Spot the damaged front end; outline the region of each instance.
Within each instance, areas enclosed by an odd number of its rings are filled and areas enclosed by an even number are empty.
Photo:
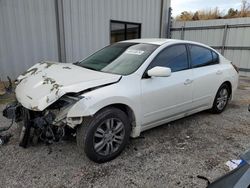
[[[91,100],[82,96],[82,95],[95,89],[115,83],[120,80],[121,76],[91,70],[80,67],[73,64],[67,64],[55,62],[40,62],[29,69],[17,78],[16,82],[15,94],[17,102],[7,105],[6,109],[4,110],[3,115],[13,121],[17,122],[20,128],[20,145],[26,147],[31,142],[35,143],[39,140],[49,143],[62,139],[68,132],[64,130],[69,130],[69,132],[74,132],[74,128],[79,124],[81,124],[84,116],[88,116],[93,114],[83,112],[88,112],[85,104]]]
[[[81,123],[82,118],[78,118],[74,120],[67,118],[67,111],[82,97],[76,97],[68,95],[65,95],[42,111],[36,111],[27,109],[17,102],[14,102],[6,106],[6,107],[3,111],[3,116],[14,121],[18,124],[20,137],[19,141],[19,145],[25,148],[26,147],[31,144],[33,145],[37,143],[38,141],[42,141],[48,144],[59,141],[66,135],[74,133],[74,129],[70,129],[70,125],[74,126]]]

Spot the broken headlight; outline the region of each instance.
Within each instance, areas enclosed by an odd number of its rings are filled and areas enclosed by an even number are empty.
[[[75,103],[76,102],[80,99],[82,98],[78,96],[72,96],[67,94],[63,96],[55,102],[48,107],[48,109],[54,110],[57,109],[61,110],[60,109]]]

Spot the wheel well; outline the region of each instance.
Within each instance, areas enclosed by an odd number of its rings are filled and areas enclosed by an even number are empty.
[[[130,124],[134,127],[135,125],[135,121],[136,123],[135,119],[135,115],[132,109],[127,105],[119,103],[115,104],[112,104],[105,107],[99,110],[99,111],[105,108],[113,107],[121,110],[122,111],[128,116]]]
[[[221,85],[225,84],[228,85],[229,89],[230,94],[229,92],[229,94],[231,98],[232,90],[232,86],[230,82],[228,81],[225,82]]]

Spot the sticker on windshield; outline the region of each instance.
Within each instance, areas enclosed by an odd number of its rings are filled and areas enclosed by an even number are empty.
[[[137,55],[141,55],[145,52],[144,51],[140,50],[126,50],[125,53],[128,54]]]

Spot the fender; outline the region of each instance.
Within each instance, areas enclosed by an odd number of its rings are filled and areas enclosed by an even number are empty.
[[[92,116],[100,110],[108,106],[116,104],[123,104],[129,107],[133,111],[135,119],[135,125],[132,132],[133,138],[135,135],[139,136],[141,128],[142,117],[141,114],[141,106],[140,102],[141,100],[141,96],[140,81],[133,84],[130,83],[136,78],[133,77],[141,78],[136,74],[132,77],[123,76],[119,83],[121,84],[114,84],[108,85],[104,87],[98,88],[88,92],[84,93],[81,95],[83,98],[76,102],[69,110],[67,114],[67,119],[75,118],[79,118],[83,119],[88,116]],[[106,95],[106,93],[112,93],[112,95]],[[73,125],[72,128],[77,125]]]
[[[230,82],[231,86],[232,86],[231,91],[231,100],[233,100],[235,91],[237,90],[238,84],[239,75],[235,72],[233,72],[234,70],[229,69],[225,72],[226,74],[226,75],[222,81],[221,85],[222,84],[225,82]]]
[[[106,98],[97,102],[95,97],[91,97],[89,96],[83,98],[73,105],[69,110],[67,114],[67,118],[82,117],[83,117],[92,116],[100,110],[108,106],[116,104],[123,104],[127,106],[133,111],[135,119],[135,123],[137,125],[133,128],[131,136],[136,137],[140,135],[141,129],[141,120],[138,107],[136,106],[136,102],[128,98],[122,96],[118,96]],[[72,129],[76,127],[76,125],[71,125]]]

